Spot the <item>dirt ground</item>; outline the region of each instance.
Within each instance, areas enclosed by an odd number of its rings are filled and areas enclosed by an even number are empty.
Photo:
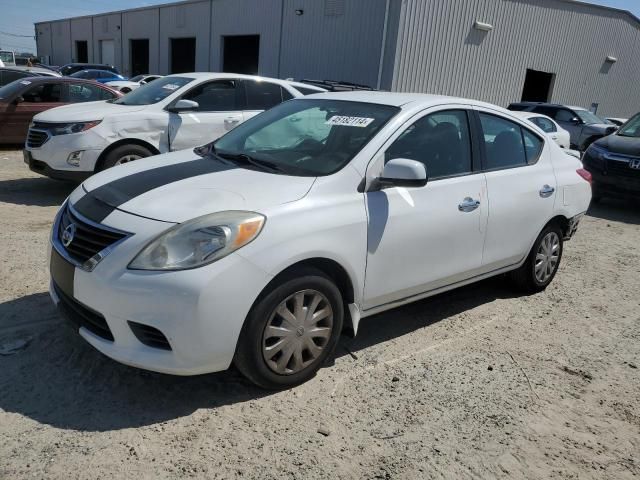
[[[0,479],[41,478],[171,478],[186,477],[279,479],[424,478],[631,479],[640,474],[640,209],[624,202],[607,201],[591,210],[573,240],[567,243],[559,274],[546,292],[528,297],[515,296],[503,279],[493,279],[364,320],[357,339],[343,338],[334,361],[304,386],[277,393],[266,393],[250,385],[235,371],[189,378],[165,376],[122,366],[101,355],[61,322],[47,295],[46,246],[52,217],[72,186],[29,174],[18,151],[0,149]],[[6,356],[11,346],[19,350]]]

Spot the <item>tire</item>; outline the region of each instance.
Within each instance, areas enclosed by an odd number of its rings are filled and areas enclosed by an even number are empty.
[[[536,293],[544,290],[551,282],[555,276],[561,261],[563,250],[563,234],[561,228],[556,224],[551,224],[546,226],[537,238],[524,264],[516,270],[510,273],[510,277],[517,289],[526,293]],[[546,263],[539,255],[545,255],[550,245],[551,241],[552,256],[546,256]],[[557,245],[554,250],[553,245]]]
[[[132,91],[131,88],[127,87],[123,87],[120,91],[122,92],[120,93],[126,94]]]
[[[105,170],[117,165],[142,158],[151,156],[154,154],[149,150],[142,146],[134,144],[128,144],[126,145],[122,145],[117,147],[108,153],[105,157],[99,168],[99,171]]]
[[[274,390],[286,389],[302,383],[313,377],[329,356],[333,354],[341,332],[344,316],[344,309],[342,295],[333,281],[322,272],[313,268],[301,268],[290,272],[260,295],[247,317],[239,338],[233,363],[245,377],[262,388]],[[294,314],[299,298],[307,309],[300,309],[302,319],[317,299],[319,301],[313,311],[326,313],[329,306],[330,314],[313,323],[298,322]],[[282,316],[278,312],[285,308],[291,315]]]

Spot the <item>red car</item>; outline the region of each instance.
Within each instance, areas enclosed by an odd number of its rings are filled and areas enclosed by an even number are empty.
[[[92,81],[65,77],[31,77],[17,80],[0,88],[0,144],[24,143],[27,135],[29,125],[34,115],[48,109],[72,103],[108,100],[121,97],[122,93],[107,86]]]

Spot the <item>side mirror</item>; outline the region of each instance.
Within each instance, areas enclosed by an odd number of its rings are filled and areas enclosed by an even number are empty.
[[[574,117],[571,119],[571,123],[576,124],[574,125],[578,125],[582,123],[581,122],[580,118],[576,117]]]
[[[376,181],[378,189],[381,189],[400,186],[401,187],[420,187],[427,184],[427,172],[424,164],[415,160],[401,158],[397,158],[388,161],[385,165],[381,176]]]
[[[24,102],[25,100],[23,96],[19,96],[14,99],[13,103],[17,105]]]
[[[191,100],[182,99],[177,101],[174,105],[168,108],[168,111],[175,113],[186,111],[191,111],[195,110],[199,108],[199,103]]]

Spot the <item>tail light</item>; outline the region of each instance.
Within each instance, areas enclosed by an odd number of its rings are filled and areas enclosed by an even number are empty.
[[[576,169],[576,173],[586,181],[590,184],[592,183],[592,174],[584,168]]]

